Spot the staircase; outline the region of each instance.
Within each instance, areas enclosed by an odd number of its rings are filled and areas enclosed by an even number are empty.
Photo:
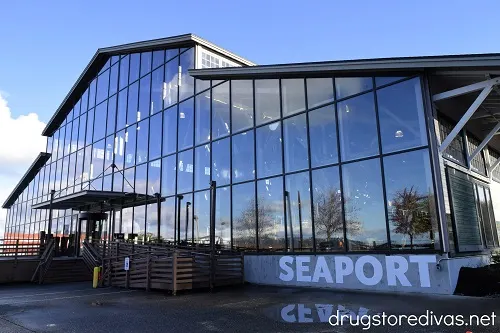
[[[82,258],[56,258],[52,260],[52,261],[43,279],[43,283],[58,283],[69,282],[92,281],[92,274],[89,269],[86,265]]]

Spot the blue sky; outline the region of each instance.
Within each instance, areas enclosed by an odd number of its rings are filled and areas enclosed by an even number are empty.
[[[6,93],[13,116],[36,112],[44,123],[49,119],[92,56],[97,48],[129,42],[192,32],[259,64],[379,57],[467,53],[500,52],[497,15],[500,11],[500,1],[346,1],[277,1],[266,0],[238,1],[234,0],[190,1],[131,1],[127,0],[115,1],[60,1],[7,1],[3,3],[0,24],[0,91]]]
[[[231,0],[191,1],[157,0],[89,0],[17,1],[2,1],[0,16],[0,203],[4,200],[44,145],[41,131],[98,48],[136,41],[158,38],[192,32],[218,45],[259,64],[317,61],[381,57],[499,52],[498,23],[500,1],[491,0],[473,1],[388,0],[384,1],[336,0],[309,1],[287,0]],[[0,239],[4,228],[2,224],[6,214],[3,210],[0,214]]]

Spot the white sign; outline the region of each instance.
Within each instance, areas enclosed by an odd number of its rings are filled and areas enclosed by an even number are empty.
[[[126,257],[124,261],[124,270],[127,271],[129,270],[130,266],[130,258],[128,257]]]
[[[316,283],[343,284],[345,279],[352,279],[353,276],[357,281],[366,286],[373,286],[379,284],[382,280],[386,281],[388,286],[421,287],[427,288],[431,287],[430,278],[429,264],[436,263],[436,255],[409,255],[408,259],[403,256],[385,256],[385,260],[382,262],[374,256],[367,255],[361,256],[356,259],[349,256],[317,256],[314,263],[310,262],[313,256],[282,256],[279,261],[280,270],[279,279],[286,282],[290,281]],[[411,268],[412,280],[419,279],[419,286],[412,285],[407,276],[411,264]],[[366,274],[366,270],[373,273]]]

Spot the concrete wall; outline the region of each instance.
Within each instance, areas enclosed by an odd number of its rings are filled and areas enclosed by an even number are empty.
[[[436,265],[442,257],[437,255],[361,255],[340,255],[329,254],[325,255],[245,255],[245,280],[251,283],[267,285],[309,287],[348,290],[361,290],[385,292],[405,292],[439,294],[453,294],[457,282],[459,270],[461,266],[475,267],[488,264],[488,258],[483,256],[471,258],[457,258],[441,260],[439,270]]]
[[[39,260],[30,260],[26,259],[18,260],[17,262],[13,259],[0,259],[0,283],[26,282],[29,282],[39,263]]]

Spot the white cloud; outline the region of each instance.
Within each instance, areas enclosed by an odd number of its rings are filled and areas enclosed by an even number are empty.
[[[13,118],[6,99],[7,94],[0,91],[0,205],[3,203],[39,153],[45,150],[46,138],[41,136],[45,124],[39,120],[37,114],[31,113]],[[2,209],[0,212],[0,240],[3,236],[5,225],[5,220],[7,211]]]

